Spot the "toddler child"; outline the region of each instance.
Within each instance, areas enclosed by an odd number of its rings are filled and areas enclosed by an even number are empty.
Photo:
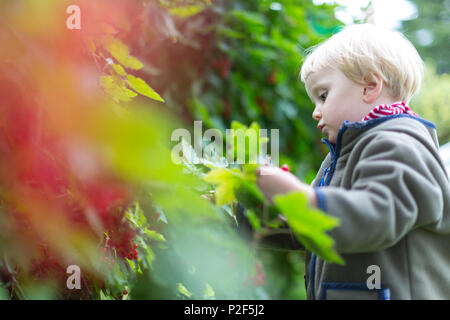
[[[315,107],[312,116],[318,123],[317,127],[327,138],[322,140],[330,150],[310,187],[290,173],[274,167],[263,167],[259,169],[258,185],[267,198],[292,191],[302,191],[308,196],[310,203],[330,215],[340,219],[340,226],[328,232],[335,242],[335,248],[345,260],[345,265],[330,264],[311,253],[306,254],[306,282],[308,299],[450,299],[450,194],[449,179],[440,155],[435,125],[414,113],[407,104],[421,85],[423,73],[423,62],[414,47],[402,34],[369,24],[360,24],[346,27],[313,50],[302,64],[301,78]],[[368,278],[378,272],[382,283],[375,288],[368,285]]]

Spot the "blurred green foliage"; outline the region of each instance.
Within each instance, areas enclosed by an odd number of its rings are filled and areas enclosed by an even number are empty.
[[[411,104],[413,110],[419,114],[419,116],[436,124],[439,142],[441,145],[450,141],[450,113],[448,104],[450,100],[450,74],[446,73],[442,74],[436,74],[436,64],[431,60],[427,60],[425,66],[424,81],[420,93],[412,99]]]
[[[402,22],[401,30],[415,46],[421,56],[425,59],[431,59],[435,61],[435,67],[438,74],[450,72],[450,61],[448,55],[450,51],[450,30],[449,26],[450,12],[450,2],[447,0],[408,0],[416,6],[418,16],[414,19]]]
[[[436,124],[439,142],[441,145],[450,141],[450,112],[447,105],[449,100],[449,90],[450,80],[449,76],[450,68],[449,56],[450,48],[450,31],[448,24],[450,17],[450,2],[446,0],[435,0],[431,1],[419,0],[408,0],[414,4],[417,10],[417,17],[413,19],[402,22],[401,30],[415,46],[421,56],[425,61],[425,71],[423,84],[420,93],[412,99],[411,104],[412,108],[422,117]]]
[[[153,50],[154,42],[135,41],[134,51],[146,64],[142,75],[162,96],[170,108],[185,119],[185,125],[191,128],[194,120],[202,120],[205,126],[226,130],[234,119],[248,126],[254,120],[264,129],[280,128],[280,163],[287,163],[295,175],[308,182],[312,181],[326,151],[322,144],[312,116],[313,106],[298,75],[306,49],[327,38],[343,24],[334,18],[334,6],[322,5],[317,7],[310,1],[293,1],[289,0],[275,1],[241,1],[237,0],[225,1],[218,0],[210,7],[188,18],[182,18],[161,13],[148,22],[143,32],[143,39],[155,38],[154,31],[163,27],[156,22],[166,19],[173,21],[175,40],[169,36],[158,36],[158,50]]]

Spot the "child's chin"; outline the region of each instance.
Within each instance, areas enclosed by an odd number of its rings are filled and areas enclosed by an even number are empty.
[[[330,141],[332,144],[336,144],[337,139],[336,138],[335,136],[328,136],[329,143]]]

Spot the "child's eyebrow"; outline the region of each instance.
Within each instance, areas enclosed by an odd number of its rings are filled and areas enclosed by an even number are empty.
[[[310,92],[314,93],[321,88],[325,87],[327,85],[327,81],[325,80],[321,80],[323,81],[320,81],[316,83],[315,84],[312,88],[312,91]]]
[[[311,89],[312,90],[307,90],[307,92],[311,99],[315,96],[318,90],[323,87],[326,86],[326,80],[322,80],[324,81],[319,81],[315,83],[314,84]]]

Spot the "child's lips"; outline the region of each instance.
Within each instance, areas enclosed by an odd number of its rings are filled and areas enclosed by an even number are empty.
[[[325,129],[325,125],[318,124],[317,127],[318,129],[322,131],[323,134],[325,134],[324,127]]]

